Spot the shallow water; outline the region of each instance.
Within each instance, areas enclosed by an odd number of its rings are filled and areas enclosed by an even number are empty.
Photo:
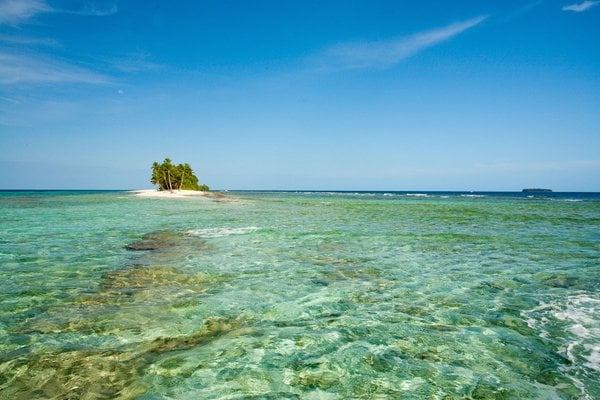
[[[600,195],[574,194],[529,198],[520,194],[422,193],[230,193],[221,201],[142,199],[123,192],[1,192],[0,203],[0,399],[54,398],[59,399],[347,399],[351,398],[456,399],[600,399]]]

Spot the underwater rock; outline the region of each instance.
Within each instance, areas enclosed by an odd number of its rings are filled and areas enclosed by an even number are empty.
[[[241,326],[241,322],[237,319],[214,318],[206,321],[204,326],[196,333],[189,335],[173,337],[160,337],[156,339],[151,343],[151,347],[148,351],[151,353],[160,353],[183,350],[189,349],[207,343],[228,333]]]
[[[128,352],[91,350],[69,351],[57,354],[48,353],[40,354],[34,357],[27,357],[17,358],[1,366],[0,371],[0,381],[8,383],[1,386],[2,398],[17,400],[26,400],[38,398],[74,400],[79,399],[129,399],[136,398],[144,393],[146,389],[138,380],[144,365],[145,361],[134,353]]]
[[[141,239],[125,246],[125,249],[132,251],[150,251],[167,250],[176,247],[186,247],[188,246],[194,249],[204,248],[206,244],[202,238],[197,235],[191,235],[181,231],[157,231],[144,234]]]
[[[13,331],[18,334],[76,332],[89,334],[110,331],[119,325],[130,330],[137,330],[140,324],[148,323],[159,314],[165,318],[172,312],[172,307],[191,307],[198,301],[198,297],[212,288],[225,278],[205,273],[192,274],[173,267],[149,267],[133,265],[113,272],[103,274],[98,290],[73,299],[66,305],[48,307],[45,311],[31,317],[24,321],[20,328]],[[142,305],[147,311],[143,313],[133,311],[137,305]],[[114,314],[115,307],[122,307],[117,315]],[[136,314],[127,316],[132,312]]]
[[[490,312],[487,316],[483,317],[487,324],[498,327],[506,328],[514,331],[526,337],[533,336],[532,329],[522,317],[518,315],[511,315],[510,311],[502,312],[504,311],[497,311],[495,312]]]
[[[158,250],[168,248],[175,246],[178,242],[178,235],[180,240],[182,235],[175,232],[165,231],[160,231],[158,232],[154,232],[144,235],[141,240],[137,241],[125,246],[126,249],[132,251],[137,251]]]
[[[480,287],[484,289],[487,289],[492,292],[497,292],[501,291],[505,289],[504,287],[497,283],[488,281],[485,281],[480,283]]]
[[[199,331],[190,335],[171,337],[162,337],[125,347],[119,350],[83,349],[33,354],[29,352],[23,353],[14,352],[11,359],[5,357],[0,364],[0,399],[25,400],[42,398],[71,400],[88,399],[135,399],[144,394],[148,389],[140,379],[146,369],[151,365],[162,359],[164,354],[175,351],[185,350],[208,343],[234,331],[240,334],[248,334],[249,328],[238,318],[211,318],[206,320]]]
[[[548,286],[559,288],[570,288],[576,286],[579,282],[578,278],[573,277],[560,275],[561,276],[551,277],[546,279],[545,282]]]
[[[299,386],[303,388],[313,389],[328,390],[340,384],[340,374],[332,371],[324,370],[317,370],[315,371],[300,371],[297,375],[292,383],[293,386]]]
[[[187,259],[194,256],[203,254],[211,247],[204,239],[204,238],[181,231],[157,231],[146,234],[139,240],[129,244],[124,248],[132,252],[129,264],[158,266],[167,265],[179,265]]]
[[[417,305],[403,304],[398,304],[394,306],[394,311],[396,312],[405,314],[411,317],[420,317],[428,315],[432,312],[431,308]]]
[[[169,267],[150,267],[134,265],[114,272],[104,274],[102,278],[104,281],[101,286],[104,289],[130,288],[163,286],[166,285],[172,286],[189,285],[200,285],[215,281],[216,280],[204,274],[198,274],[194,275],[186,273],[177,268]]]
[[[127,250],[134,251],[155,250],[161,248],[161,244],[159,242],[147,240],[143,240],[141,241],[135,242],[130,244],[125,247]]]
[[[432,323],[434,324],[427,325],[426,328],[434,331],[445,332],[452,332],[457,331],[460,329],[458,327],[451,325],[439,323]]]
[[[479,382],[474,389],[471,395],[471,398],[484,400],[485,399],[497,399],[499,400],[513,398],[518,398],[518,396],[514,396],[514,394],[509,391],[509,389],[501,387],[485,382]]]

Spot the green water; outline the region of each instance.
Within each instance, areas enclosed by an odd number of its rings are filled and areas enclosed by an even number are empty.
[[[277,193],[233,193],[217,201],[145,199],[123,192],[97,193],[0,193],[0,399],[524,399],[600,399],[600,198],[529,198],[519,195],[472,197],[456,194],[424,197],[395,194]]]

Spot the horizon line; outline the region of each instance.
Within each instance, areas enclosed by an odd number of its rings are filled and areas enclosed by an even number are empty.
[[[501,190],[497,189],[491,190],[453,189],[449,190],[433,189],[388,189],[390,190],[382,189],[218,189],[210,190],[210,192],[261,192],[265,193],[272,192],[302,193],[303,192],[326,193],[421,193],[515,193],[524,193],[523,190],[528,189],[540,189],[538,188],[524,188],[515,190]],[[63,188],[46,188],[12,189],[0,188],[0,192],[130,192],[138,190],[148,190],[146,189],[91,189],[79,188],[75,189]],[[548,192],[537,192],[540,193],[552,194],[563,193],[600,193],[600,190],[596,191],[585,190],[567,191],[556,191],[550,188]]]

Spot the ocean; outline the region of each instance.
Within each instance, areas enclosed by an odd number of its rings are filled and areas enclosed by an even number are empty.
[[[600,193],[345,192],[229,192],[209,200],[140,198],[123,191],[102,192],[0,191],[0,399],[595,399],[600,398]]]

